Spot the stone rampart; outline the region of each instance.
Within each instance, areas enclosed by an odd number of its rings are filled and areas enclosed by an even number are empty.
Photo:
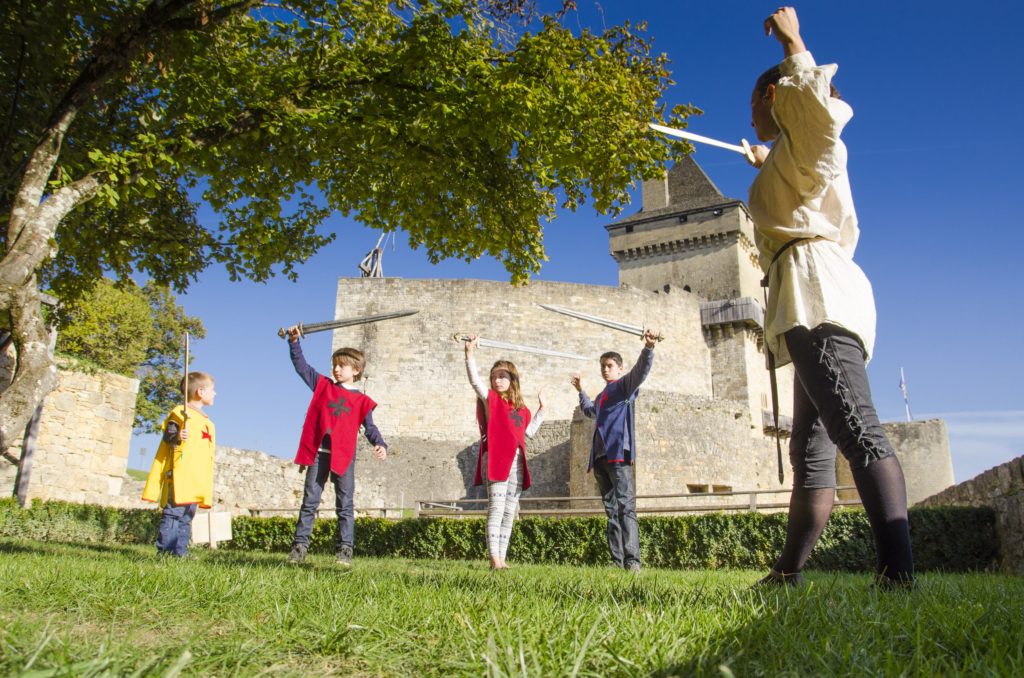
[[[752,427],[745,402],[733,401],[642,389],[636,404],[637,465],[635,470],[637,495],[676,494],[694,494],[719,491],[760,489],[779,489],[774,439],[763,435],[759,427]],[[570,475],[570,495],[575,496],[591,496],[598,493],[593,474],[586,473],[593,423],[577,410],[572,421]],[[727,499],[708,498],[641,500],[640,507],[720,504],[731,504],[741,500],[731,497]],[[786,488],[791,481],[787,467]]]
[[[107,504],[120,493],[127,466],[138,380],[104,371],[76,371],[73,362],[59,360],[57,387],[44,400],[30,477],[28,498],[53,499],[86,503]],[[0,490],[7,496],[12,495],[16,468],[8,459],[0,460]],[[21,440],[7,450],[14,459],[21,456]]]
[[[382,430],[434,440],[466,441],[476,437],[475,397],[465,375],[462,346],[451,339],[454,332],[478,333],[487,338],[578,354],[589,358],[583,361],[481,347],[477,353],[478,370],[485,381],[491,364],[498,358],[511,359],[519,368],[523,393],[531,410],[537,408],[536,392],[545,389],[548,419],[569,419],[577,403],[575,391],[567,384],[572,373],[581,372],[585,385],[594,390],[600,381],[597,357],[606,350],[621,352],[628,368],[636,359],[643,345],[637,336],[541,309],[540,304],[557,304],[590,314],[635,325],[657,327],[669,338],[657,348],[655,367],[648,381],[652,389],[709,397],[711,393],[710,356],[701,331],[698,298],[687,293],[658,294],[636,289],[562,283],[533,282],[520,288],[493,281],[341,278],[335,317],[343,318],[408,308],[421,309],[412,317],[336,330],[332,347],[355,346],[367,353],[366,392],[380,404],[374,416]]]
[[[900,460],[906,480],[908,505],[913,505],[951,486],[954,480],[951,456],[945,422],[937,419],[919,421],[883,423],[883,428]],[[848,462],[841,454],[837,454],[837,481],[840,486],[850,486],[854,484]],[[839,492],[840,498],[855,498],[859,495],[854,489]]]
[[[991,507],[996,513],[996,529],[1000,542],[1000,568],[1007,573],[1024,574],[1024,455],[984,472],[972,479],[944,490],[919,502],[918,506],[942,506],[955,505],[980,507],[985,506]]]
[[[429,440],[406,436],[389,437],[390,450],[386,461],[377,460],[365,440],[360,438],[356,454],[356,482],[355,505],[357,509],[414,508],[416,500],[448,500],[468,498],[486,498],[486,488],[473,486],[477,457],[477,440],[473,438],[456,441]],[[263,515],[294,515],[300,506],[303,492],[304,470],[291,461],[256,451],[217,446],[215,461],[215,509],[247,516],[253,508],[261,510]],[[569,421],[544,422],[534,439],[528,439],[528,460],[534,484],[523,496],[567,496]],[[127,482],[122,498],[108,502],[127,507],[155,508],[153,504],[141,501],[142,482]],[[334,488],[329,482],[320,501],[326,515],[335,505]]]

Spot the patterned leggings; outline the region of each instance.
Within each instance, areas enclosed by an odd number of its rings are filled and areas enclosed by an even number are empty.
[[[507,480],[488,482],[487,538],[489,555],[504,560],[508,547],[513,524],[518,506],[519,498],[522,492],[523,459],[521,450],[517,450]]]

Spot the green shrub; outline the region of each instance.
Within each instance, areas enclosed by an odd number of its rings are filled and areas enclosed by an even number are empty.
[[[28,509],[21,509],[14,498],[0,499],[0,536],[50,541],[145,543],[155,541],[159,524],[160,512],[146,509],[123,509],[58,501],[34,501]]]
[[[786,514],[743,513],[640,517],[641,548],[645,564],[650,567],[698,569],[769,567],[785,542]],[[160,517],[159,511],[111,508],[54,501],[35,502],[29,510],[21,510],[12,498],[0,500],[0,536],[57,541],[102,541],[126,543],[154,542]],[[986,508],[946,507],[911,509],[910,520],[917,569],[955,572],[991,569],[998,551],[994,512]],[[440,559],[486,559],[485,520],[430,518],[393,520],[360,517],[356,522],[356,554],[362,556]],[[522,562],[579,565],[605,564],[608,560],[604,518],[524,518],[516,522],[508,558]],[[823,570],[872,571],[875,563],[874,544],[867,518],[862,509],[835,510],[811,557],[809,567]],[[295,518],[236,517],[233,521],[233,539],[221,547],[245,551],[288,552],[294,534]],[[335,545],[336,519],[316,519],[309,546],[312,553],[332,553]]]

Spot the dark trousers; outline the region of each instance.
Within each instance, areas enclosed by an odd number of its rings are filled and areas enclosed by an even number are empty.
[[[317,454],[314,463],[307,468],[302,502],[293,543],[308,547],[315,517],[320,505],[322,493],[329,475],[332,480],[336,494],[337,530],[336,550],[343,545],[352,546],[354,542],[354,511],[353,507],[355,458],[342,476],[330,471],[331,452],[321,451]]]
[[[639,534],[636,512],[634,468],[630,464],[623,462],[609,462],[602,456],[594,460],[593,470],[603,501],[608,520],[607,527],[607,536],[611,557],[615,564],[621,567],[628,567],[634,563],[640,564]]]
[[[837,327],[824,324],[812,330],[802,327],[793,328],[784,335],[795,370],[794,391],[794,409],[790,450],[794,487],[814,489],[832,488],[836,487],[835,456],[837,447],[848,460],[852,470],[862,469],[873,461],[894,455],[893,449],[882,428],[871,398],[862,347],[859,340]]]
[[[198,508],[198,504],[175,504],[169,500],[162,513],[156,545],[158,552],[180,557],[187,556],[191,535],[192,522]]]

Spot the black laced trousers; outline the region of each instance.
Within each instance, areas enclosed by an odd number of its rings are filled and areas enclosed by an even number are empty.
[[[783,575],[798,573],[803,569],[831,513],[836,485],[835,464],[837,447],[848,461],[875,538],[879,576],[906,582],[913,578],[913,561],[907,512],[906,486],[902,468],[883,430],[872,402],[862,347],[858,339],[841,328],[823,325],[810,330],[801,326],[790,330],[784,336],[795,369],[793,430],[790,442],[790,456],[794,481],[785,546],[773,569]]]

